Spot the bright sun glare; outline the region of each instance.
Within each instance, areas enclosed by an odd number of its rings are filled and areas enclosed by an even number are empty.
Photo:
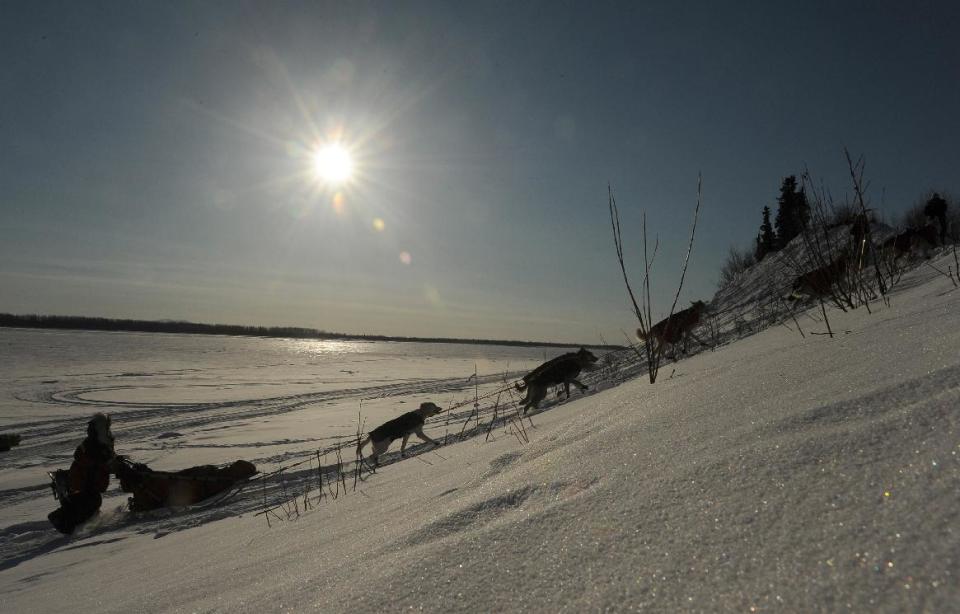
[[[353,162],[349,152],[342,145],[334,143],[322,147],[316,151],[313,157],[313,167],[316,174],[320,179],[332,184],[340,184],[350,179],[353,171]]]

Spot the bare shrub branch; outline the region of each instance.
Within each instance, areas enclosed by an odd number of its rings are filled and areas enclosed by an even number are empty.
[[[640,334],[645,339],[644,350],[650,384],[655,383],[661,362],[664,343],[658,343],[650,337],[653,326],[652,317],[652,299],[650,289],[650,273],[659,245],[659,237],[656,241],[651,254],[649,247],[645,211],[642,216],[642,233],[644,260],[644,276],[642,284],[643,291],[639,303],[631,286],[625,265],[619,211],[611,188],[608,184],[608,206],[611,222],[613,238],[618,261],[626,289],[635,315],[638,321]],[[697,198],[687,251],[685,257],[677,290],[665,325],[667,329],[673,315],[682,289],[692,250],[701,202],[702,186],[702,176],[698,175]]]

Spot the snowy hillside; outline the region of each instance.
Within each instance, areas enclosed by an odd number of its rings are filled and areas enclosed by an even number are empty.
[[[733,281],[718,289],[710,304],[714,319],[714,324],[719,330],[729,332],[739,330],[739,334],[733,334],[734,338],[771,324],[764,319],[774,314],[784,314],[794,309],[785,298],[792,293],[792,283],[800,273],[822,266],[823,262],[817,262],[810,257],[802,235],[798,235],[781,250],[767,254],[762,260],[739,274]],[[833,253],[850,243],[850,225],[841,225],[827,231],[817,231],[809,235],[812,241],[819,241],[825,246],[831,244]],[[894,233],[893,229],[883,223],[873,222],[871,229],[874,241],[879,244]],[[905,269],[917,265],[916,260],[905,258],[897,262]]]
[[[952,611],[960,600],[960,292],[927,266],[906,273],[891,297],[891,307],[829,314],[837,337],[829,339],[812,319],[805,320],[806,337],[781,325],[666,367],[655,386],[639,378],[533,415],[528,445],[498,427],[489,441],[475,437],[387,465],[348,495],[323,502],[293,520],[267,523],[252,505],[132,523],[116,522],[106,509],[100,525],[31,549],[16,546],[46,529],[42,521],[1,534],[0,589],[4,611],[343,611],[631,611]],[[441,437],[444,429],[435,423],[427,433]],[[945,271],[952,255],[933,263]],[[305,423],[285,425],[303,431]]]

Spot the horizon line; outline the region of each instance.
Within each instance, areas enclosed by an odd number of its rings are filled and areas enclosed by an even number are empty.
[[[96,316],[80,316],[0,313],[0,328],[19,328],[161,333],[166,334],[201,334],[210,335],[340,340],[351,340],[478,345],[524,346],[537,347],[578,347],[615,350],[624,349],[623,345],[570,343],[546,341],[412,336],[331,332],[314,328],[288,325],[284,326],[269,326],[215,323],[200,323],[187,320],[150,320],[127,318],[111,318]]]

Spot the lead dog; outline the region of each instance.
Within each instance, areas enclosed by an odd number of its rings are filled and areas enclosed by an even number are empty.
[[[374,467],[379,465],[379,455],[385,453],[392,442],[402,437],[401,456],[405,458],[405,448],[410,434],[415,434],[423,441],[438,445],[436,441],[423,434],[423,427],[426,419],[443,410],[432,402],[423,402],[418,409],[406,413],[381,425],[369,432],[368,437],[359,444],[357,448],[358,457],[362,454],[362,449],[368,442],[372,442]]]
[[[589,388],[576,379],[582,370],[591,368],[599,359],[583,347],[577,352],[566,353],[544,363],[523,377],[523,384],[517,383],[516,387],[519,392],[527,391],[522,402],[524,415],[531,406],[537,408],[540,401],[544,400],[548,387],[563,384],[568,399],[570,395],[569,386],[573,382],[581,391]]]

